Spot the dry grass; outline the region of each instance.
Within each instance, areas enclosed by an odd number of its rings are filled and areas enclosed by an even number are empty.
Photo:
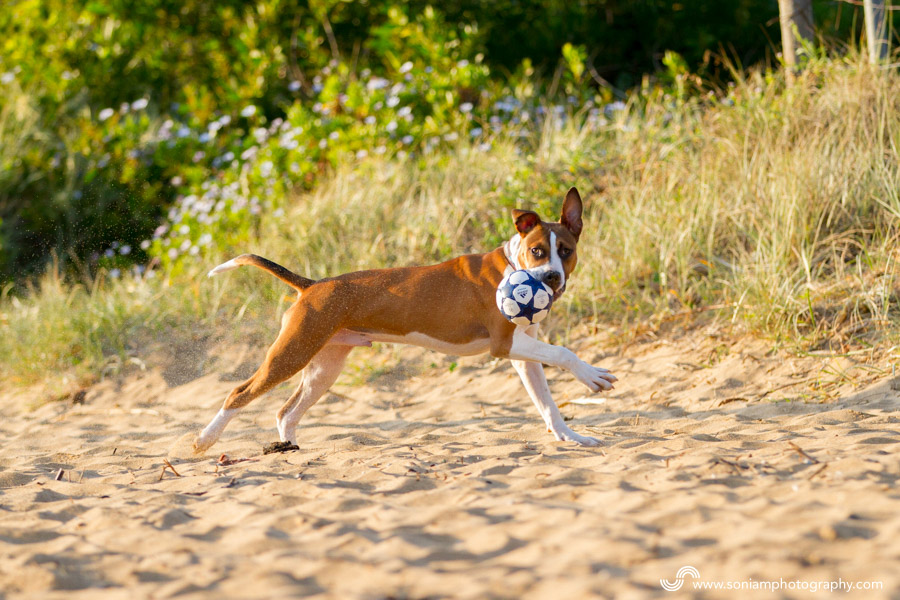
[[[21,299],[6,297],[0,303],[0,345],[4,374],[28,383],[52,374],[97,374],[113,355],[119,363],[141,353],[142,343],[160,336],[219,331],[243,323],[249,331],[262,319],[273,323],[285,302],[283,285],[250,269],[211,280],[202,277],[208,268],[238,252],[253,251],[314,277],[361,268],[432,262],[456,253],[488,250],[512,232],[507,209],[514,204],[536,206],[548,217],[554,216],[566,187],[577,184],[588,202],[586,232],[579,247],[580,271],[556,321],[587,317],[618,326],[706,309],[723,321],[798,348],[846,349],[852,346],[885,343],[897,337],[896,243],[900,213],[900,75],[874,69],[855,58],[813,62],[792,87],[766,73],[739,74],[727,100],[681,101],[663,93],[644,94],[606,123],[581,116],[550,124],[531,137],[499,137],[488,152],[464,144],[452,151],[405,161],[387,161],[343,166],[314,193],[298,196],[284,213],[264,216],[258,239],[241,248],[223,248],[170,278],[109,280],[101,277],[90,286],[64,283],[52,272]]]

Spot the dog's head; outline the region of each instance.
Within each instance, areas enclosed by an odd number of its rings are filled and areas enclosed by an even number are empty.
[[[569,276],[576,266],[577,258],[576,246],[583,227],[582,218],[583,204],[577,189],[573,187],[567,192],[563,205],[559,222],[545,222],[533,211],[513,210],[512,214],[518,235],[513,238],[507,246],[507,255],[517,268],[526,270],[553,290],[555,300],[564,292]]]

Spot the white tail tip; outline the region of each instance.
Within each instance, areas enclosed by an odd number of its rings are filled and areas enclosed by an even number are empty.
[[[235,262],[235,259],[232,259],[216,267],[208,272],[208,278],[218,274],[231,270],[235,269],[240,267],[241,265]]]

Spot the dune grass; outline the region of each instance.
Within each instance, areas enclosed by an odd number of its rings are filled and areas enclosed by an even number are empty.
[[[288,290],[272,278],[249,269],[206,280],[207,269],[243,251],[256,252],[314,278],[367,267],[430,263],[458,253],[490,250],[513,232],[508,211],[512,206],[535,207],[547,218],[556,217],[566,187],[577,184],[587,202],[586,229],[579,246],[579,271],[562,306],[554,311],[557,328],[588,319],[615,329],[701,311],[716,315],[720,322],[799,350],[822,348],[837,350],[891,342],[898,337],[896,264],[900,209],[900,74],[867,66],[857,55],[842,59],[816,59],[788,86],[777,73],[736,73],[732,88],[690,100],[654,91],[635,94],[623,110],[603,117],[574,113],[570,118],[546,122],[541,130],[498,135],[489,149],[461,142],[455,149],[418,158],[373,160],[342,165],[315,191],[298,195],[284,211],[263,215],[256,238],[240,248],[218,248],[177,272],[112,280],[103,274],[88,282],[66,281],[53,269],[22,294],[5,293],[0,302],[0,348],[2,376],[23,383],[66,377],[73,382],[125,364],[155,340],[201,333],[259,336],[260,343],[274,333]]]

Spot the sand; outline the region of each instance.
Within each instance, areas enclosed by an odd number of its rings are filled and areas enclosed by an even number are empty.
[[[900,392],[892,390],[891,354],[793,357],[772,351],[763,342],[731,339],[700,327],[667,340],[646,340],[624,346],[585,337],[574,346],[583,358],[612,369],[621,380],[614,392],[592,396],[568,375],[548,368],[554,393],[573,429],[603,439],[601,449],[585,449],[552,440],[508,363],[485,357],[455,360],[416,349],[362,349],[336,387],[301,421],[300,451],[262,456],[262,446],[275,440],[274,413],[291,389],[285,385],[249,406],[207,455],[195,460],[185,451],[189,438],[210,419],[238,375],[261,356],[262,349],[237,349],[190,369],[190,378],[165,365],[99,383],[88,390],[83,404],[60,401],[33,408],[27,392],[7,388],[0,394],[2,445],[0,452],[0,598],[266,598],[308,595],[347,598],[630,598],[684,596],[694,580],[687,576],[678,595],[663,590],[660,581],[691,565],[708,581],[880,582],[882,590],[843,592],[846,597],[888,598],[900,595]],[[704,592],[702,597],[821,597],[823,592],[782,591]],[[173,364],[189,364],[192,357],[178,356]],[[168,459],[180,476],[163,467]]]

